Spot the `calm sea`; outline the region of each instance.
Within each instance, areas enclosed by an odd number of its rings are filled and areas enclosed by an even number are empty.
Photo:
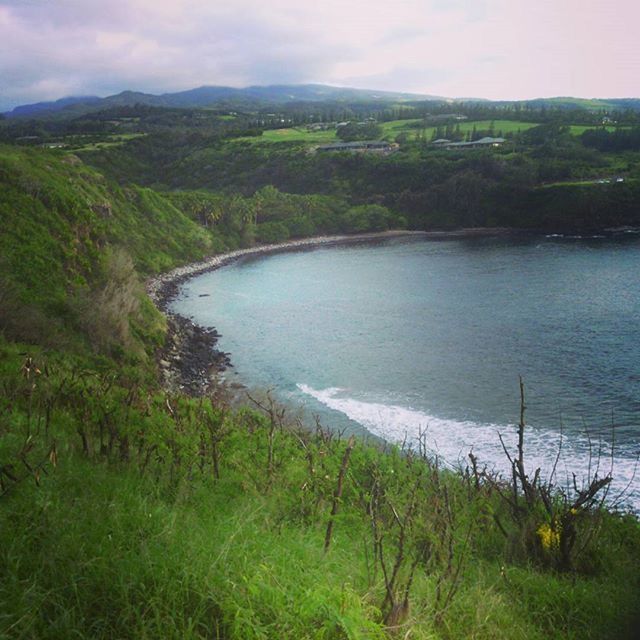
[[[205,326],[214,326],[223,336],[218,347],[231,353],[234,367],[228,377],[254,387],[273,388],[281,399],[304,404],[308,416],[318,414],[324,425],[371,433],[391,441],[412,441],[425,429],[431,450],[453,467],[463,461],[471,448],[482,463],[499,470],[508,468],[497,434],[515,448],[515,428],[519,415],[519,375],[524,379],[527,397],[527,456],[531,467],[551,468],[562,439],[562,453],[558,481],[564,484],[574,471],[580,480],[599,465],[600,476],[610,471],[612,446],[614,483],[610,499],[623,492],[626,503],[640,509],[640,471],[634,476],[640,445],[640,239],[572,239],[551,237],[519,240],[479,239],[440,241],[402,239],[246,259],[187,282],[173,309]]]

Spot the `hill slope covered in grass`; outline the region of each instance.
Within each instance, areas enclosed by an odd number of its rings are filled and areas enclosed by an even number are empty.
[[[4,542],[0,550],[0,636],[12,638],[382,638],[408,634],[414,638],[633,638],[638,621],[640,531],[636,520],[581,506],[571,516],[576,538],[570,568],[558,570],[560,518],[572,512],[558,500],[555,520],[538,500],[515,517],[496,484],[485,478],[444,472],[428,458],[342,439],[324,429],[313,432],[293,426],[277,411],[231,410],[220,398],[198,400],[166,395],[134,379],[130,372],[99,369],[87,362],[7,343],[1,345],[3,394],[0,448],[3,474],[0,519]],[[269,410],[268,399],[258,400]]]
[[[164,321],[143,293],[141,278],[222,246],[220,230],[204,229],[194,222],[206,204],[210,213],[227,201],[191,194],[163,195],[133,186],[118,187],[70,156],[0,147],[1,282],[0,299],[0,638],[381,638],[452,639],[633,638],[640,621],[640,530],[636,518],[607,512],[599,506],[599,492],[565,495],[549,492],[546,482],[531,482],[532,470],[502,482],[471,457],[468,471],[446,472],[419,447],[412,451],[346,439],[324,428],[305,429],[266,396],[256,394],[248,407],[232,407],[221,389],[199,399],[165,392],[157,382],[153,352],[164,339]],[[260,200],[261,212],[279,211],[286,198],[271,190]],[[328,201],[311,203],[332,215]],[[516,430],[506,441],[515,448]]]
[[[122,349],[122,341],[131,349],[134,342],[124,338],[130,334],[129,319],[143,332],[160,321],[143,294],[139,274],[145,275],[170,268],[179,263],[200,258],[212,250],[215,241],[210,234],[183,214],[164,198],[151,190],[132,186],[121,189],[71,155],[60,157],[48,151],[0,147],[0,217],[3,223],[0,238],[0,320],[9,337],[42,343],[83,335],[90,340],[105,341],[115,348]]]

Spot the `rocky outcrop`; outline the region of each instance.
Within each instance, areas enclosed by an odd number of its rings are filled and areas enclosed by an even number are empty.
[[[221,373],[231,366],[229,355],[215,348],[220,336],[215,329],[209,329],[198,326],[188,319],[174,314],[167,315],[168,329],[165,345],[158,355],[159,368],[165,388],[174,391],[180,391],[195,396],[202,395],[217,381]]]

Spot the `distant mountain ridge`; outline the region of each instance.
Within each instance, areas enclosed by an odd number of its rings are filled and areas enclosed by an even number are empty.
[[[59,111],[76,104],[94,104],[102,99],[97,96],[71,96],[59,99],[55,101],[47,101],[17,106],[11,111],[4,114],[9,117],[31,116],[45,112],[54,112]]]
[[[128,90],[114,95],[103,98],[93,96],[68,97],[52,102],[43,102],[19,106],[4,114],[7,118],[22,117],[39,117],[66,109],[70,112],[78,115],[85,112],[117,106],[131,106],[138,104],[162,107],[185,108],[199,108],[212,106],[225,102],[265,103],[282,104],[293,102],[328,101],[377,101],[386,102],[420,100],[443,100],[447,98],[420,94],[346,88],[315,84],[304,85],[283,85],[251,86],[244,88],[237,88],[221,86],[205,86],[183,91],[158,95]]]
[[[114,107],[142,104],[151,106],[171,108],[199,108],[237,104],[262,105],[269,104],[278,105],[296,102],[320,102],[324,101],[347,102],[377,101],[382,102],[404,102],[429,100],[466,103],[481,102],[499,105],[524,104],[535,107],[580,108],[595,110],[631,110],[640,111],[640,98],[619,98],[591,99],[568,97],[560,97],[513,101],[494,101],[478,98],[459,98],[455,99],[433,95],[349,88],[317,84],[298,85],[274,85],[262,86],[256,85],[243,88],[220,86],[203,86],[188,90],[158,95],[129,90],[103,98],[95,96],[72,96],[53,101],[18,106],[4,114],[7,118],[44,117],[55,114],[73,116]]]

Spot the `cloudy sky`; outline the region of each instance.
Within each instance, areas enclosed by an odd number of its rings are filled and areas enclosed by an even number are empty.
[[[399,90],[445,96],[508,99],[569,95],[585,97],[640,97],[640,0],[355,0],[69,0],[0,0],[0,111],[19,104],[74,95],[108,95],[129,89],[158,93],[209,85],[246,86],[252,84],[297,83],[315,82],[363,88]]]

